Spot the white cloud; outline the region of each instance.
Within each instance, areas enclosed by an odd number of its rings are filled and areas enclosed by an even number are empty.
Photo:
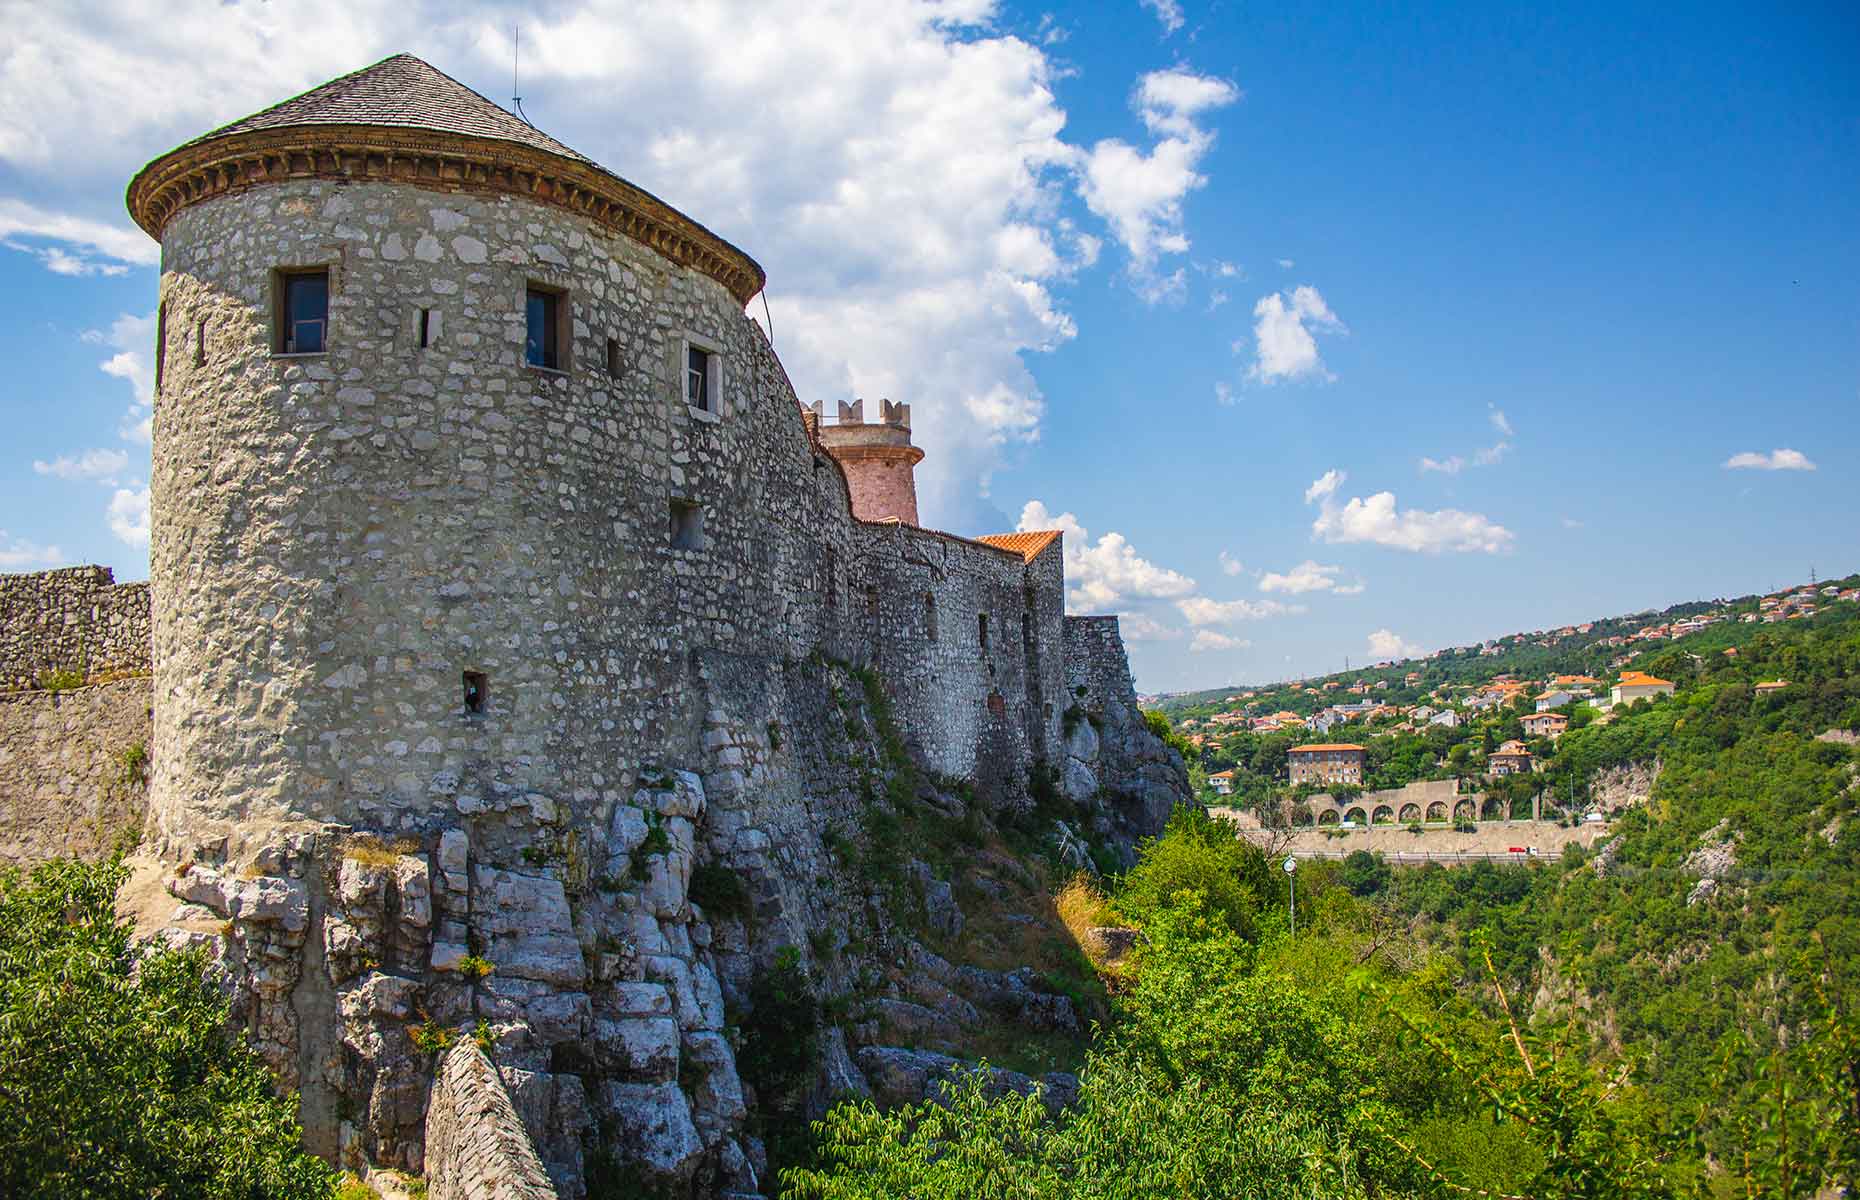
[[[0,529],[0,569],[13,571],[57,565],[65,561],[65,555],[57,545],[42,545],[13,537],[5,529]]]
[[[1722,464],[1725,469],[1793,470],[1813,471],[1817,469],[1815,464],[1802,453],[1794,449],[1780,448],[1766,454],[1759,452],[1742,452],[1733,455]]]
[[[36,473],[71,481],[92,481],[114,484],[117,477],[130,465],[127,452],[104,448],[87,450],[76,456],[62,455],[50,462],[35,459],[33,466]]]
[[[1152,302],[1176,296],[1175,275],[1168,276],[1160,288],[1152,278],[1158,256],[1186,252],[1190,243],[1182,229],[1182,203],[1188,194],[1206,182],[1198,166],[1214,142],[1214,134],[1199,123],[1201,115],[1236,102],[1241,92],[1232,83],[1177,67],[1147,73],[1139,81],[1132,102],[1145,126],[1158,139],[1147,152],[1117,138],[1102,139],[1078,157],[1079,192],[1089,210],[1105,221],[1131,258],[1131,277],[1140,294]]]
[[[1584,527],[1584,521],[1566,516],[1562,518],[1562,524],[1565,528],[1574,529],[1579,529]]]
[[[101,371],[130,383],[134,398],[119,424],[118,433],[127,440],[147,444],[151,441],[151,420],[154,383],[153,349],[156,333],[156,314],[150,313],[140,317],[127,314],[118,315],[108,331],[88,330],[83,336],[83,341],[106,346],[118,351],[99,365]]]
[[[137,490],[119,488],[114,493],[108,508],[107,517],[109,528],[120,540],[133,547],[147,549],[150,539],[149,488],[143,487]]]
[[[1166,625],[1143,613],[1129,612],[1120,614],[1120,631],[1125,640],[1139,642],[1177,640],[1183,636],[1183,631]]]
[[[1165,37],[1172,35],[1184,25],[1184,17],[1180,4],[1175,0],[1141,0],[1141,6],[1154,14],[1162,25]]]
[[[1348,331],[1314,286],[1302,285],[1288,292],[1267,294],[1256,303],[1254,329],[1257,359],[1248,372],[1249,379],[1268,384],[1295,379],[1331,380],[1335,378],[1322,363],[1314,332],[1344,333]]]
[[[1207,311],[1212,312],[1228,303],[1230,299],[1229,293],[1224,290],[1216,288],[1210,292]]]
[[[1046,406],[1025,357],[1063,345],[1077,331],[1050,289],[1097,259],[1100,229],[1081,231],[1063,216],[1076,188],[1097,199],[1091,211],[1149,262],[1184,245],[1180,211],[1213,137],[1200,119],[1239,95],[1232,85],[1177,69],[1141,77],[1132,100],[1155,144],[1120,162],[1114,145],[1072,145],[1054,86],[1066,69],[1044,45],[1064,31],[1051,23],[1023,38],[1009,33],[989,0],[849,0],[830,6],[568,0],[523,10],[523,95],[536,124],[740,244],[768,268],[777,350],[806,400],[888,395],[914,404],[918,440],[929,456],[917,474],[925,520],[955,529],[981,525],[984,481],[1015,444],[1036,440]],[[407,47],[492,97],[508,94],[510,6],[474,0],[350,0],[338,21],[305,22],[291,5],[125,4],[101,21],[87,4],[18,5],[8,11],[8,52],[0,57],[0,160],[6,167],[0,234],[108,263],[154,263],[156,247],[121,218],[122,182],[153,155],[204,131]],[[215,63],[185,87],[149,88],[182,61]],[[147,363],[116,359],[112,371],[134,381]]]
[[[1279,258],[1276,263],[1283,269],[1288,270],[1293,269],[1295,265],[1294,260],[1286,258]]]
[[[1214,386],[1215,397],[1218,404],[1222,406],[1232,406],[1236,401],[1233,389],[1230,385],[1224,382],[1216,382]]]
[[[1198,652],[1235,650],[1252,646],[1251,640],[1237,638],[1214,631],[1203,629],[1195,632],[1190,644],[1191,651]]]
[[[1244,569],[1243,562],[1229,554],[1226,550],[1221,550],[1218,554],[1218,561],[1223,574],[1230,576],[1236,576],[1242,573]]]
[[[1500,441],[1492,446],[1480,449],[1475,452],[1473,461],[1475,466],[1489,466],[1498,464],[1511,448],[1509,441]]]
[[[1488,419],[1494,430],[1501,434],[1501,440],[1490,446],[1475,450],[1470,465],[1482,467],[1498,465],[1512,448],[1511,439],[1516,433],[1506,414],[1494,405],[1488,403]],[[1468,464],[1467,460],[1458,454],[1441,459],[1423,456],[1418,466],[1422,473],[1435,472],[1457,476]]]
[[[1454,509],[1435,510],[1398,509],[1392,492],[1384,491],[1365,498],[1355,497],[1338,506],[1336,492],[1346,476],[1333,468],[1312,484],[1305,494],[1306,503],[1320,501],[1320,512],[1313,524],[1313,535],[1326,543],[1367,543],[1416,552],[1439,553],[1444,551],[1498,553],[1511,549],[1513,533],[1482,515]]]
[[[1305,607],[1298,605],[1289,605],[1276,601],[1255,601],[1244,599],[1219,601],[1203,596],[1195,595],[1176,600],[1175,605],[1192,626],[1224,625],[1246,620],[1254,620],[1305,612]]]
[[[1113,610],[1127,601],[1166,599],[1187,595],[1195,589],[1195,580],[1141,558],[1119,532],[1107,532],[1092,544],[1089,533],[1071,512],[1052,514],[1040,500],[1027,501],[1017,525],[1018,531],[1064,530],[1064,561],[1068,582],[1068,604],[1077,610]]]
[[[0,197],[0,240],[10,248],[36,256],[51,271],[63,275],[123,274],[130,265],[149,266],[159,262],[159,247],[148,236],[125,221],[116,224],[48,210],[14,197]],[[0,160],[5,156],[6,117],[0,114]],[[0,80],[8,79],[10,64],[0,65]],[[33,241],[51,241],[63,245],[41,246],[27,244]],[[99,263],[93,254],[113,261]]]
[[[1425,649],[1419,645],[1403,638],[1386,627],[1368,634],[1368,648],[1370,657],[1379,660],[1395,660],[1419,657],[1425,653]]]
[[[1307,505],[1315,500],[1333,496],[1347,476],[1341,470],[1331,469],[1312,483],[1304,493],[1304,500]]]
[[[1313,592],[1332,592],[1345,595],[1358,594],[1364,590],[1363,583],[1343,584],[1339,578],[1344,568],[1340,566],[1319,564],[1310,559],[1283,573],[1267,572],[1260,578],[1259,589],[1263,592],[1279,592],[1295,595]]]

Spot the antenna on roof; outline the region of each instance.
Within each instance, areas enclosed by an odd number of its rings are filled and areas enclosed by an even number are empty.
[[[520,39],[520,25],[513,24],[513,102],[517,115],[528,124],[533,124],[522,109],[519,81]]]

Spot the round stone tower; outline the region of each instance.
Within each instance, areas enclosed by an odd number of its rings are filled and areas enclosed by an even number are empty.
[[[864,422],[863,399],[850,405],[839,404],[837,424],[825,424],[820,403],[811,408],[819,441],[842,467],[848,482],[855,517],[874,522],[893,520],[913,526],[919,525],[913,467],[924,458],[924,452],[911,443],[910,406],[881,399],[880,422],[871,424]]]
[[[151,813],[156,850],[170,852],[330,821],[383,832],[421,830],[478,810],[579,805],[596,821],[651,746],[677,746],[702,725],[686,682],[692,648],[727,636],[699,619],[725,605],[696,555],[739,511],[752,512],[740,463],[771,435],[745,412],[778,369],[742,309],[765,277],[742,250],[414,57],[399,55],[185,144],[144,167],[127,191],[130,213],[162,246],[151,508],[155,694]],[[774,597],[729,596],[729,606],[772,611]]]

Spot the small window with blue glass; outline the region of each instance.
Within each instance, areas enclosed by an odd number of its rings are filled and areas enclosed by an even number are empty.
[[[277,352],[284,354],[307,354],[325,352],[327,341],[329,287],[329,273],[326,269],[281,272],[279,280],[279,311]]]
[[[561,347],[561,293],[532,286],[526,291],[526,339],[525,360],[528,365],[551,370],[564,369]]]

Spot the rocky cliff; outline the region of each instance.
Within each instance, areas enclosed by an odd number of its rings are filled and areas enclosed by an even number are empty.
[[[753,719],[710,697],[703,751],[694,761],[639,764],[597,825],[575,822],[539,793],[436,797],[445,817],[429,833],[391,835],[339,825],[246,830],[242,848],[204,842],[179,857],[142,862],[125,901],[148,931],[211,950],[247,1035],[300,1097],[309,1145],[347,1165],[428,1170],[434,1073],[461,1038],[483,1044],[560,1197],[772,1195],[772,1172],[824,1107],[848,1095],[901,1104],[929,1093],[962,1062],[987,1056],[999,1088],[1034,1089],[1059,1104],[1102,993],[1052,909],[1051,890],[1075,866],[1128,859],[1134,839],[1157,832],[1186,783],[1181,761],[1146,730],[1124,678],[1080,677],[1064,763],[1041,768],[1025,800],[1005,807],[921,769],[894,725],[883,679],[820,658],[792,662]],[[452,1120],[445,1152],[481,1137]]]

